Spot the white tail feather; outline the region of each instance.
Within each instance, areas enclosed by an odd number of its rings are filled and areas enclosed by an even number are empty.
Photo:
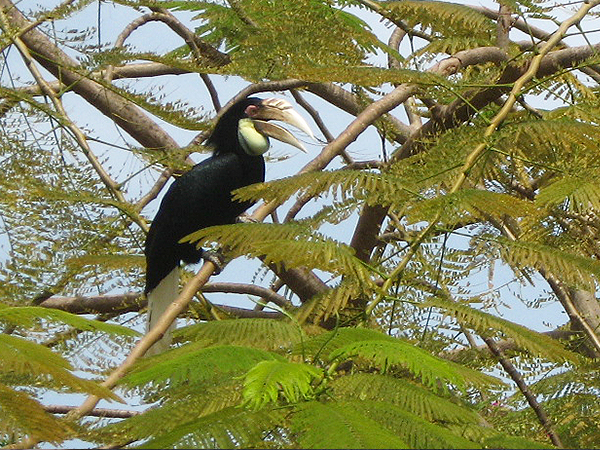
[[[148,304],[148,310],[146,328],[146,332],[155,327],[160,318],[168,307],[178,297],[179,277],[179,267],[175,267],[166,277],[162,279],[158,286],[147,294]],[[172,332],[175,327],[175,322],[173,322],[164,334],[162,338],[151,347],[146,354],[149,356],[158,354],[168,350],[172,340]]]

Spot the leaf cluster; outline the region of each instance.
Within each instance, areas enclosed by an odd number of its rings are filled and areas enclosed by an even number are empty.
[[[42,344],[3,332],[0,336],[0,358],[3,362],[0,371],[0,436],[4,442],[15,442],[24,437],[28,437],[49,442],[60,442],[75,433],[75,425],[60,420],[46,412],[38,397],[45,392],[67,392],[91,394],[109,400],[121,401],[117,395],[95,381],[75,375],[73,366],[63,357]],[[78,329],[109,334],[130,335],[134,332],[128,328],[87,319],[60,311],[47,310],[39,307],[10,307],[0,304],[0,323],[4,324],[7,331],[25,330],[33,327],[35,323],[42,321],[55,322],[72,326]]]
[[[142,448],[160,445],[174,448],[195,447],[239,447],[271,445],[281,446],[367,448],[479,448],[484,442],[465,437],[459,428],[484,429],[480,435],[500,437],[501,433],[485,427],[477,412],[468,405],[458,388],[481,389],[499,383],[494,378],[441,359],[402,340],[366,328],[344,328],[308,336],[292,322],[261,319],[228,320],[202,323],[183,329],[179,335],[188,343],[163,354],[140,361],[123,380],[123,386],[146,393],[160,402],[140,415],[98,429],[93,436],[101,442],[136,441]],[[274,349],[268,340],[284,336],[278,349]],[[258,342],[252,338],[255,332],[262,337]],[[223,344],[232,341],[237,345]]]

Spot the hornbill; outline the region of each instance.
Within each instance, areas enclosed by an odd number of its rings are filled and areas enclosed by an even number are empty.
[[[265,165],[263,155],[269,148],[269,136],[305,151],[301,143],[288,131],[267,121],[278,120],[292,125],[313,137],[312,132],[304,120],[286,100],[274,98],[264,99],[252,97],[236,102],[219,118],[206,144],[214,148],[212,155],[175,180],[166,193],[151,226],[145,242],[146,270],[146,284],[145,291],[148,301],[147,330],[153,328],[162,314],[177,297],[180,262],[196,263],[210,254],[190,243],[178,242],[187,235],[202,228],[217,225],[231,224],[254,202],[239,202],[232,199],[232,190],[265,180]],[[167,349],[171,341],[172,325],[162,338],[151,348],[149,354],[157,354]]]

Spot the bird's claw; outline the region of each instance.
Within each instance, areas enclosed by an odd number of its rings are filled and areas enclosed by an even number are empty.
[[[258,223],[258,221],[247,214],[240,214],[236,219],[236,223]]]
[[[211,251],[202,249],[202,260],[210,262],[215,266],[214,275],[220,274],[226,265],[226,261],[224,255],[219,251]]]

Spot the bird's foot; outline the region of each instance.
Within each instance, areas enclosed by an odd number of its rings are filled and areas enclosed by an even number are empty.
[[[250,215],[243,213],[236,218],[236,223],[258,223],[258,221],[250,216]]]
[[[226,260],[224,255],[219,251],[212,251],[203,249],[201,258],[205,261],[211,262],[215,266],[214,275],[219,275],[224,268],[226,264]]]

